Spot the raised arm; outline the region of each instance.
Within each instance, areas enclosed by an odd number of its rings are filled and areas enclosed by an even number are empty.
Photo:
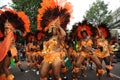
[[[60,25],[59,27],[60,33],[62,37],[65,37],[66,35],[66,33]]]

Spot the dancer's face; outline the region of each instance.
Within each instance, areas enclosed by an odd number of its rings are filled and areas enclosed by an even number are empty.
[[[58,18],[56,20],[52,21],[49,25],[50,28],[49,31],[52,31],[54,36],[56,33],[57,35],[59,23]]]
[[[87,37],[87,33],[84,31],[82,34],[83,38],[86,38]]]
[[[49,23],[49,26],[50,28],[55,27],[59,27],[60,25],[60,21],[59,17]]]
[[[5,31],[4,32],[5,37],[6,36],[13,30],[13,26],[10,22],[6,21],[4,25]]]

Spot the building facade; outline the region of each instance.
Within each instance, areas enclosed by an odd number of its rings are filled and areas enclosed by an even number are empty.
[[[111,36],[116,38],[117,42],[120,38],[120,7],[111,14],[113,19],[112,23],[107,27],[109,27],[112,28],[110,29],[111,35]]]
[[[113,22],[108,26],[114,29],[120,29],[120,7],[111,14],[113,18]]]

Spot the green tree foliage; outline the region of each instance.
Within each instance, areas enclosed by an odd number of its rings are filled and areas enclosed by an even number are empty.
[[[84,19],[85,19],[92,23],[93,24],[98,24],[102,22],[109,24],[110,24],[110,23],[112,20],[112,16],[110,15],[111,13],[111,11],[108,11],[108,4],[105,4],[104,1],[99,0],[95,0],[97,1],[95,2],[91,5],[89,10],[87,10],[85,16],[84,14]]]
[[[42,7],[40,6],[40,2],[41,4],[42,0],[12,0],[13,4],[11,6],[12,8],[18,11],[24,11],[28,16],[30,20],[31,26],[31,30],[32,32],[36,30],[37,24],[37,18],[38,8]]]

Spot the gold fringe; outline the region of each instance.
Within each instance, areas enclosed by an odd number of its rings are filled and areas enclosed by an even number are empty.
[[[0,80],[7,80],[6,77],[5,73],[4,75],[3,73],[0,77]]]
[[[98,69],[98,73],[103,75],[105,72],[103,69]]]
[[[7,78],[7,80],[14,80],[14,75],[10,74]]]
[[[106,69],[111,70],[112,70],[113,67],[110,65],[106,65]]]

